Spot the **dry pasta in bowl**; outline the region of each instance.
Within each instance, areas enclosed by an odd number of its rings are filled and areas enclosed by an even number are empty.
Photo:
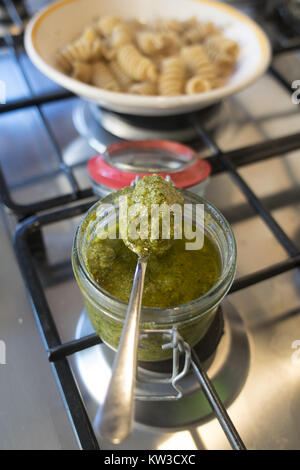
[[[168,116],[196,111],[218,102],[244,89],[260,77],[268,67],[271,57],[270,43],[264,32],[254,21],[226,3],[212,0],[137,0],[59,0],[52,2],[29,21],[25,33],[25,48],[32,62],[51,80],[80,97],[114,112],[139,116]]]
[[[201,22],[193,17],[183,22],[175,19],[165,20],[161,19],[145,24],[134,20],[126,21],[114,16],[103,16],[94,24],[88,25],[79,38],[73,42],[62,47],[57,54],[57,63],[61,71],[80,81],[109,91],[142,95],[174,96],[199,94],[222,87],[234,72],[239,58],[239,47],[237,43],[224,35],[223,31],[212,22]]]

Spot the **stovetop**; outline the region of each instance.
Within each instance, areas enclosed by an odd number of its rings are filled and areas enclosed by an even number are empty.
[[[3,208],[0,229],[2,267],[0,289],[1,300],[0,339],[6,343],[6,365],[0,364],[1,390],[1,448],[84,448],[99,445],[103,449],[117,448],[95,437],[91,428],[97,409],[97,403],[84,383],[79,364],[82,352],[55,360],[53,376],[35,319],[41,330],[46,349],[55,349],[59,337],[62,343],[73,341],[82,315],[83,301],[72,273],[70,256],[73,234],[81,214],[94,200],[85,162],[96,152],[83,136],[79,136],[73,121],[83,107],[83,102],[49,81],[33,67],[22,48],[22,37],[17,35],[3,39],[0,51],[0,79],[6,82],[6,104],[0,105],[1,193]],[[241,372],[233,376],[232,383],[236,391],[227,403],[227,411],[248,449],[300,449],[300,361],[297,348],[300,344],[299,319],[299,272],[300,228],[300,130],[299,107],[291,102],[291,81],[300,78],[299,37],[278,24],[278,11],[273,9],[276,2],[264,2],[267,9],[262,17],[262,2],[235,2],[258,20],[270,35],[276,55],[269,71],[251,87],[223,103],[231,120],[225,119],[213,136],[205,131],[197,119],[193,121],[197,136],[189,143],[212,163],[213,174],[205,196],[225,214],[232,224],[238,247],[238,267],[237,280],[224,305],[227,320],[235,313],[249,349],[247,358],[235,353],[236,369]],[[211,417],[181,428],[158,429],[137,423],[132,437],[120,447],[126,449],[230,449],[229,444],[216,418]],[[25,293],[24,283],[14,256],[11,241],[17,225],[15,251],[25,279],[35,318]],[[74,426],[70,425],[54,376],[60,380]],[[102,135],[103,147],[117,139],[104,130]],[[72,374],[77,381],[84,400],[83,407]],[[104,365],[99,372],[103,378],[106,374]],[[228,359],[227,368],[235,362]]]

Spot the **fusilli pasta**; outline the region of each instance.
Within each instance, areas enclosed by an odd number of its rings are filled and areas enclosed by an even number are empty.
[[[185,85],[185,93],[190,95],[191,94],[202,93],[208,91],[212,88],[211,83],[206,80],[202,79],[201,77],[195,76],[187,80],[187,81]]]
[[[231,65],[231,64],[235,63],[239,52],[239,48],[236,42],[226,38],[221,35],[213,35],[215,36],[208,37],[204,43],[204,47],[207,54],[214,63],[226,65],[227,64]]]
[[[120,66],[126,74],[135,80],[143,80],[153,82],[157,81],[157,73],[156,68],[152,61],[141,54],[136,47],[132,44],[126,44],[119,49],[117,53],[117,59]]]
[[[181,52],[181,56],[187,67],[191,72],[205,80],[210,81],[217,77],[217,71],[216,67],[209,58],[204,49],[202,45],[194,45],[182,48]]]
[[[113,74],[109,68],[105,63],[101,62],[96,62],[93,67],[92,80],[92,84],[101,88],[111,91],[121,91],[121,89],[118,83]]]
[[[121,85],[122,89],[127,90],[128,88],[132,83],[132,79],[125,73],[116,60],[114,60],[110,62],[110,67],[113,73],[120,85]]]
[[[214,34],[218,33],[218,31],[214,24],[211,22],[207,23],[197,23],[183,33],[183,40],[184,42],[192,44],[201,42],[211,35]]]
[[[116,26],[121,23],[120,19],[113,16],[103,16],[99,21],[97,25],[98,30],[102,35],[106,37],[110,36],[112,32],[115,27]]]
[[[153,95],[157,94],[157,88],[155,84],[154,83],[144,82],[139,82],[141,83],[136,83],[130,86],[128,90],[129,93],[137,94],[142,95]]]
[[[188,94],[203,93],[224,86],[234,71],[239,55],[239,47],[237,42],[225,37],[222,30],[212,22],[201,22],[195,17],[182,21],[175,19],[158,19],[151,24],[145,24],[134,19],[126,21],[111,15],[106,15],[99,19],[96,23],[86,27],[80,37],[73,42],[60,49],[57,54],[57,65],[65,73],[83,82],[115,92],[127,92],[140,95],[153,95],[176,96],[184,93]]]
[[[119,47],[131,42],[132,40],[132,36],[131,31],[128,25],[124,24],[118,24],[113,28],[110,39],[110,43],[113,48],[119,48]]]
[[[162,72],[159,78],[159,91],[161,95],[169,96],[173,96],[181,94],[183,90],[184,76],[184,65],[182,61],[179,57],[171,57],[164,60],[162,67]]]
[[[165,45],[165,41],[164,34],[159,32],[144,31],[137,34],[137,43],[141,51],[146,54],[150,55],[154,55],[160,52],[164,49]]]
[[[72,77],[81,81],[85,83],[90,83],[93,73],[93,65],[80,62],[74,62],[73,66]]]

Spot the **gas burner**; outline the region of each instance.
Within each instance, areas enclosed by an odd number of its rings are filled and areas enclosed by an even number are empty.
[[[95,106],[90,108],[95,117],[107,131],[122,139],[131,140],[136,140],[157,139],[168,140],[187,141],[195,137],[195,131],[189,120],[189,115],[183,115],[162,117],[144,116],[137,116],[117,113]]]
[[[170,396],[172,392],[170,383],[157,383],[157,379],[171,376],[168,360],[159,366],[151,364],[145,368],[145,363],[139,363],[138,375],[139,379],[136,385],[136,423],[132,439],[140,424],[153,427],[170,428],[184,427],[208,420],[211,416],[211,410],[191,370],[179,383],[184,395],[180,400],[153,400],[153,395]],[[245,381],[248,371],[250,352],[248,340],[243,322],[234,307],[226,300],[222,305],[222,315],[220,311],[206,336],[196,347],[198,353],[203,365],[216,388],[223,402],[227,405],[233,401],[240,391]],[[95,418],[94,426],[97,432],[97,418],[100,414],[111,375],[111,369],[115,353],[105,345],[102,344],[76,354],[75,361],[78,377],[83,387],[90,416]],[[92,333],[93,329],[85,312],[83,312],[79,320],[76,330],[76,339]]]
[[[92,147],[98,152],[103,153],[104,147],[114,143],[116,137],[126,140],[150,140],[154,139],[165,140],[173,140],[181,142],[187,142],[199,137],[196,126],[199,126],[210,132],[217,132],[228,120],[228,105],[222,102],[199,111],[192,113],[173,116],[159,117],[137,116],[121,114],[116,113],[87,102],[81,101],[78,107],[76,107],[73,116],[73,120],[75,127],[81,136],[84,136]]]

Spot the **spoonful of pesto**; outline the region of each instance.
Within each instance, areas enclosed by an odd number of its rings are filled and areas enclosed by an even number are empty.
[[[128,248],[140,257],[145,258],[152,254],[157,255],[162,254],[172,246],[172,241],[174,237],[174,216],[171,210],[176,206],[183,206],[184,199],[182,195],[171,183],[160,176],[155,174],[150,176],[146,176],[137,182],[133,191],[128,194],[127,199],[127,211],[121,210],[121,233],[123,241]],[[140,231],[137,232],[137,226]]]
[[[124,244],[132,251],[138,255],[138,259],[123,329],[113,366],[112,376],[102,411],[100,426],[100,433],[107,439],[116,444],[124,440],[132,431],[134,415],[134,392],[137,363],[137,352],[139,332],[139,323],[143,292],[145,273],[149,256],[162,254],[172,246],[175,230],[175,225],[173,212],[168,212],[168,219],[163,216],[166,209],[172,209],[176,205],[182,206],[184,201],[182,194],[169,182],[155,174],[150,176],[146,176],[137,182],[133,190],[129,188],[124,193],[124,198],[120,203],[120,231]]]

